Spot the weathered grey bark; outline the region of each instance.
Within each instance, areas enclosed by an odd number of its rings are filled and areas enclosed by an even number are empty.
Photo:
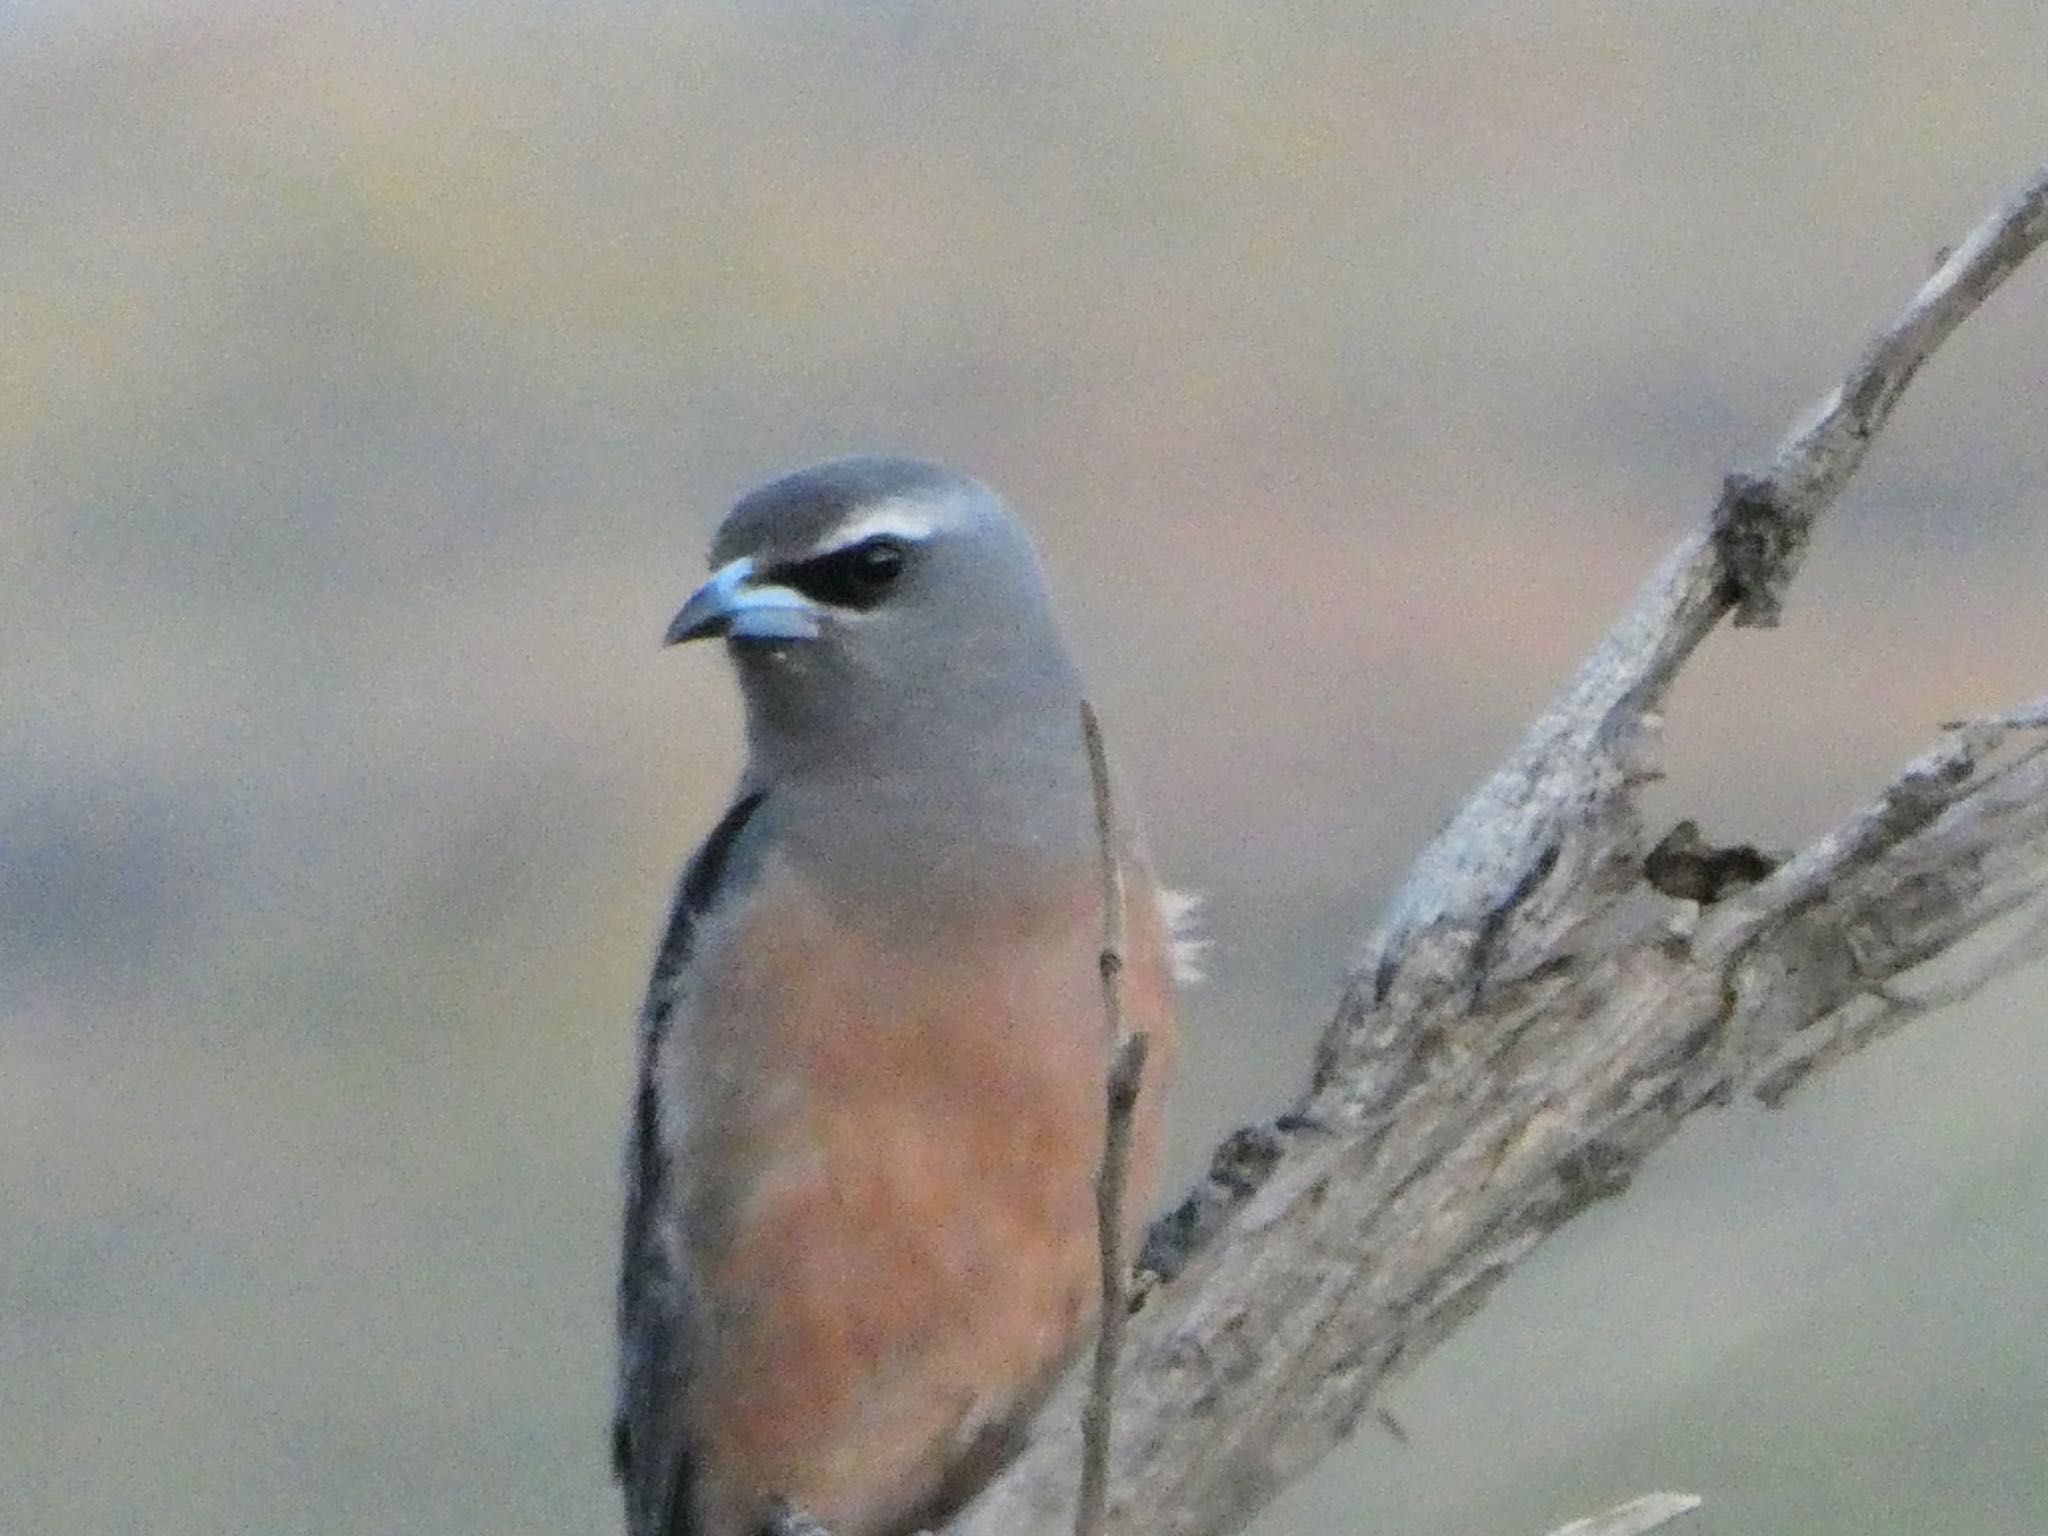
[[[2048,234],[2048,167],[1960,244],[1763,474],[1731,476],[1708,524],[1673,553],[1521,746],[1426,852],[1349,977],[1304,1095],[1286,1115],[1232,1138],[1185,1207],[1156,1228],[1147,1261],[1172,1279],[1133,1321],[1117,1381],[1109,1531],[1118,1536],[1222,1536],[1352,1429],[1383,1379],[1421,1358],[1544,1237],[1593,1200],[1622,1190],[1639,1162],[1693,1112],[1748,1088],[1774,1101],[1808,1073],[1926,1009],[1889,989],[1893,980],[2009,916],[2017,932],[1974,977],[2040,952],[2048,925],[2048,745],[2025,737],[2048,709],[1956,726],[1851,820],[1774,869],[1750,850],[1719,852],[1669,839],[1646,877],[1638,788],[1653,775],[1661,702],[1678,671],[1717,622],[1772,623],[1817,518],[1844,485],[1920,363]],[[1068,1525],[1080,1456],[1071,1405],[1054,1404],[1034,1448],[951,1526],[952,1536],[1040,1536]]]

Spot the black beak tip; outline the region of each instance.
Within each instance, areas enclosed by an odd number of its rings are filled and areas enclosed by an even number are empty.
[[[662,643],[664,647],[670,647],[696,640],[711,637],[722,632],[723,625],[721,616],[705,617],[685,609],[670,622],[663,634]]]

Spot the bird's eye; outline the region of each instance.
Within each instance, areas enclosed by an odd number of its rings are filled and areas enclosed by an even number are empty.
[[[874,588],[884,587],[895,581],[906,565],[907,553],[900,540],[884,537],[877,537],[863,542],[847,552],[851,559],[853,573],[863,582]]]
[[[820,603],[858,611],[877,605],[906,569],[911,553],[903,540],[887,536],[876,536],[846,547],[774,569],[773,577]]]

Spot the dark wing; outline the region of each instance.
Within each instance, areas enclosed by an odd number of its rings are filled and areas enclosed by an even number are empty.
[[[618,1398],[612,1430],[612,1468],[625,1493],[628,1536],[690,1536],[691,1474],[681,1408],[688,1388],[690,1310],[687,1275],[679,1271],[672,1235],[664,1231],[672,1171],[663,1137],[657,1061],[691,956],[696,926],[728,889],[735,845],[766,798],[756,791],[738,799],[685,867],[656,960],[639,1024],[637,1081],[625,1158],[625,1205],[618,1301],[619,1359]]]

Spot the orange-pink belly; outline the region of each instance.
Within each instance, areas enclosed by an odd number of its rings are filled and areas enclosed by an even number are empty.
[[[1095,966],[1100,921],[1087,885],[1049,892],[977,931],[937,934],[910,956],[885,956],[792,881],[765,873],[757,915],[703,960],[704,982],[689,1011],[700,1023],[679,1042],[695,1102],[685,1153],[694,1276],[702,1319],[691,1408],[705,1536],[748,1536],[770,1495],[793,1497],[842,1536],[884,1536],[957,1485],[963,1458],[988,1454],[1073,1354],[1093,1317],[1097,1267],[1093,1183],[1101,1149],[1106,1029]],[[1127,1023],[1154,1036],[1134,1153],[1128,1226],[1140,1225],[1154,1190],[1161,1092],[1171,1064],[1173,1015],[1166,935],[1149,901],[1134,901],[1124,991]]]

